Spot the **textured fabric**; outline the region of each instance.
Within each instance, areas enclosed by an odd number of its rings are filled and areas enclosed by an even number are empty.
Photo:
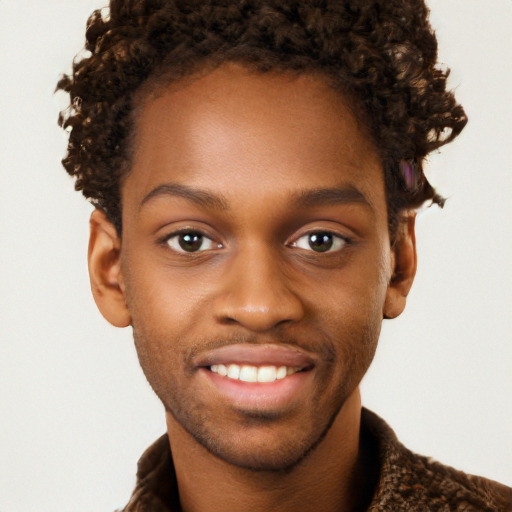
[[[371,451],[370,456],[378,462],[373,498],[367,500],[371,504],[366,508],[367,512],[452,512],[512,512],[512,489],[499,483],[480,477],[472,476],[443,465],[428,458],[413,453],[401,444],[392,430],[383,420],[370,411],[362,409],[361,436]],[[176,512],[180,510],[176,479],[167,435],[163,435],[143,455],[138,463],[137,484],[130,501],[122,512]]]

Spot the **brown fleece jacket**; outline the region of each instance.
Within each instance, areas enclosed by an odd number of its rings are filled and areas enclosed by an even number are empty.
[[[366,497],[364,509],[368,512],[447,512],[451,511],[468,512],[512,512],[512,489],[499,483],[480,477],[472,476],[443,465],[429,458],[412,453],[399,442],[391,428],[378,416],[363,408],[361,426],[361,435],[370,451],[369,455],[377,461],[378,467],[373,479],[371,494]],[[122,512],[176,512],[180,510],[177,485],[168,438],[164,435],[145,451],[138,464],[137,484],[130,500]]]

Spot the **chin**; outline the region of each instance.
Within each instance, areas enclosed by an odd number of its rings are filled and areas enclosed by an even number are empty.
[[[244,442],[236,443],[231,443],[230,446],[213,442],[209,440],[202,442],[198,439],[199,442],[214,456],[232,465],[249,471],[258,472],[289,472],[303,461],[314,448],[317,443],[310,443],[304,442],[293,445],[288,442],[273,443],[262,446],[258,444]]]
[[[289,472],[301,464],[315,449],[322,441],[329,431],[339,411],[338,408],[323,426],[313,421],[309,422],[310,429],[306,428],[305,422],[296,422],[292,428],[289,424],[280,425],[278,419],[264,415],[257,415],[247,416],[237,429],[227,434],[228,429],[218,428],[213,428],[206,422],[200,426],[196,423],[191,429],[191,423],[172,415],[196,442],[203,446],[207,451],[219,459],[232,465],[249,471],[260,472]]]

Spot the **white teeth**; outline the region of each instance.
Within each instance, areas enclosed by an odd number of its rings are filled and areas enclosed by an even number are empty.
[[[211,371],[221,376],[226,376],[230,378],[246,382],[258,382],[267,383],[282,379],[301,370],[301,367],[290,367],[282,366],[278,367],[269,365],[260,367],[249,365],[243,365],[231,364],[227,365],[221,364],[215,364],[210,367]]]
[[[257,382],[258,378],[258,371],[257,367],[244,365],[241,369],[239,375],[239,380],[247,382]]]
[[[279,379],[285,378],[287,375],[287,368],[286,366],[282,366],[278,368],[276,374],[276,378]]]
[[[227,369],[227,376],[233,379],[239,379],[240,375],[240,366],[239,366],[235,364],[230,364]]]
[[[272,382],[276,380],[276,377],[277,371],[275,366],[263,366],[258,369],[257,376],[257,381],[260,382]]]

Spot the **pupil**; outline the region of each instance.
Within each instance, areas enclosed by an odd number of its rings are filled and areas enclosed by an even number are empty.
[[[312,249],[317,252],[324,252],[330,249],[333,244],[332,235],[327,233],[316,233],[310,235],[309,240],[309,244]]]
[[[202,235],[199,233],[192,232],[180,235],[179,240],[179,244],[182,249],[186,251],[191,252],[197,251],[201,247],[203,239]]]

